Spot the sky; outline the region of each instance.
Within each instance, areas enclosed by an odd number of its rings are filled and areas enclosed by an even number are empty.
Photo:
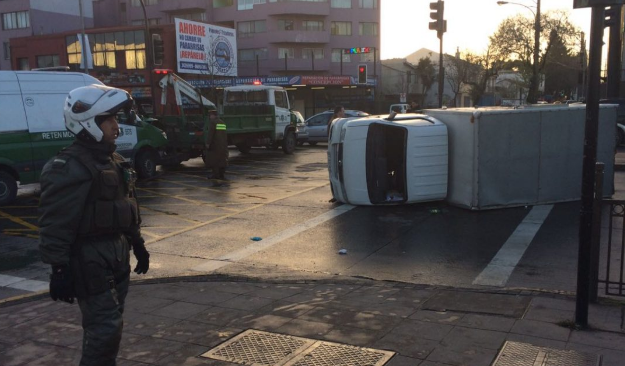
[[[512,4],[498,5],[496,0],[444,0],[444,17],[447,21],[447,30],[443,38],[443,52],[449,54],[454,54],[459,46],[460,52],[469,51],[480,54],[485,52],[488,42],[488,37],[495,33],[496,29],[503,19],[519,14],[532,18],[535,17],[530,10],[522,6]],[[431,20],[429,4],[435,0],[380,0],[381,6],[381,59],[402,58],[422,48],[426,48],[438,53],[440,45],[435,31],[429,30],[428,25]],[[573,0],[541,0],[541,13],[551,10],[560,9],[565,9],[569,10],[571,22],[585,32],[587,42],[589,38],[591,12],[590,8],[582,9],[573,9]],[[516,0],[515,2],[527,5],[535,10],[536,0]]]

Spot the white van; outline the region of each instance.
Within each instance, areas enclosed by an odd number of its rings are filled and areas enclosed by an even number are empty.
[[[441,200],[445,199],[447,194],[448,168],[448,139],[446,126],[435,118],[420,114],[397,114],[392,120],[390,116],[372,116],[354,119],[337,119],[332,125],[328,150],[328,165],[333,197],[340,202],[359,205],[396,204]]]
[[[65,129],[63,110],[64,101],[70,91],[79,87],[95,84],[103,84],[98,80],[84,73],[35,71],[0,71],[0,205],[9,204],[17,195],[17,183],[26,184],[38,182],[41,170],[47,161],[74,140],[73,134]],[[142,176],[154,174],[159,157],[158,149],[168,143],[161,130],[143,121],[120,122],[120,135],[116,142],[120,154],[129,160],[133,160],[138,173]]]
[[[407,113],[407,111],[410,107],[409,104],[407,104],[401,103],[403,104],[392,104],[389,109],[389,114],[394,112],[399,113]]]

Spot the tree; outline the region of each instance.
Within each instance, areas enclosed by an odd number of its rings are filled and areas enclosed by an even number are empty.
[[[552,45],[549,58],[544,65],[545,83],[545,93],[553,95],[556,98],[561,98],[570,99],[576,89],[578,82],[578,74],[581,69],[580,66],[579,56],[575,52],[568,49],[559,36],[555,36]]]
[[[421,106],[425,106],[425,104],[427,93],[432,87],[437,80],[438,75],[434,66],[430,58],[425,57],[420,59],[415,69],[415,72],[421,83],[421,87],[420,96],[421,97],[420,104]]]
[[[465,54],[465,61],[472,66],[468,67],[465,84],[469,85],[469,91],[473,104],[477,105],[484,94],[485,94],[488,82],[491,78],[497,74],[503,64],[502,60],[498,59],[492,51],[492,46],[489,44],[485,54],[481,55],[469,53]]]
[[[456,57],[448,55],[444,56],[446,60],[445,62],[446,68],[445,66],[446,79],[454,94],[453,99],[453,106],[456,106],[457,98],[463,85],[468,85],[469,77],[472,68],[475,68],[476,65],[469,63],[466,59],[466,54],[464,55],[465,59],[462,59],[461,55],[458,51]]]
[[[490,38],[493,54],[499,59],[518,62],[519,70],[528,86],[531,78],[534,50],[534,18],[529,18],[522,15],[518,15],[505,19],[501,22],[497,30]],[[556,10],[544,13],[541,17],[541,43],[539,51],[538,74],[543,73],[545,64],[549,59],[553,43],[558,38],[567,49],[571,49],[578,41],[580,32],[578,28],[570,22],[568,10]]]

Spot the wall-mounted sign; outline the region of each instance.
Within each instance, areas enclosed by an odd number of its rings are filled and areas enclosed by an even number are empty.
[[[344,49],[344,54],[354,54],[369,53],[373,50],[372,49],[371,47],[361,47],[359,48],[352,48]]]
[[[175,21],[176,31],[177,71],[180,73],[187,73],[213,75],[228,76],[237,76],[237,60],[236,32],[234,29],[222,27],[176,18]]]

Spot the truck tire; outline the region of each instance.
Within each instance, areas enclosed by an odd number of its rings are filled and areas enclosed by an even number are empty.
[[[147,179],[152,178],[156,176],[157,158],[158,155],[152,150],[142,150],[137,153],[135,159],[134,164],[137,174],[140,179]]]
[[[251,147],[249,144],[245,143],[240,143],[235,145],[241,153],[246,154],[250,152],[251,151]]]
[[[0,171],[0,207],[11,203],[15,198],[17,194],[17,183],[13,176],[7,172]]]
[[[287,131],[282,142],[282,146],[284,154],[293,154],[295,150],[296,142],[296,137],[293,131]]]

